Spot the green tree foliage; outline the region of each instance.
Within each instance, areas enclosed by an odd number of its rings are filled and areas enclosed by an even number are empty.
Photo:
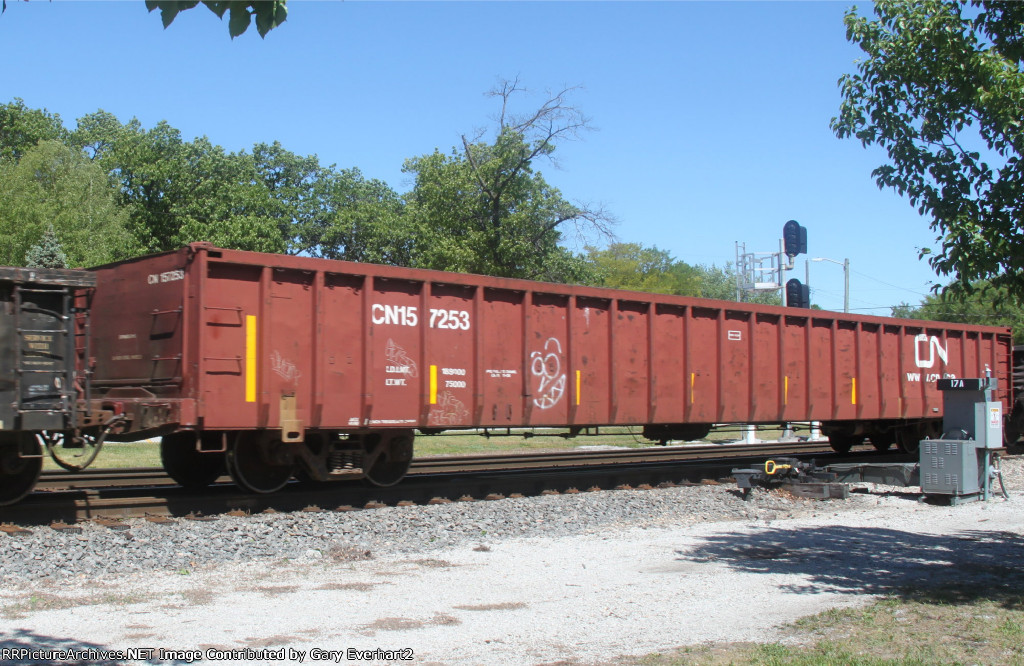
[[[611,243],[604,250],[590,246],[586,248],[588,261],[597,277],[595,284],[607,287],[655,293],[695,296],[701,295],[703,273],[700,269],[690,266],[684,262],[675,260],[669,252],[654,247],[646,248],[636,243]]]
[[[226,153],[221,147],[211,144],[205,136],[183,144],[181,158],[175,165],[179,169],[169,180],[170,217],[179,227],[178,233],[169,237],[170,245],[176,247],[192,242],[205,240],[220,246],[263,252],[285,252],[287,244],[271,214],[273,203],[269,192],[258,180],[258,175],[251,155],[244,153]]]
[[[700,297],[733,301],[736,301],[736,272],[731,263],[726,263],[724,267],[719,267],[715,265],[699,265],[695,268],[701,273],[701,286]],[[744,293],[744,302],[772,305],[782,305],[781,293],[777,291],[767,292]]]
[[[45,231],[41,239],[26,252],[24,266],[31,268],[68,268],[68,261],[53,226],[51,224]]]
[[[405,223],[403,201],[382,181],[365,179],[358,170],[322,166],[316,156],[298,156],[277,142],[256,144],[251,152],[228,153],[202,136],[188,143],[165,121],[146,131],[136,119],[123,125],[109,113],[100,111],[80,119],[72,139],[106,169],[120,192],[120,203],[130,212],[132,232],[146,252],[166,251],[192,241],[209,241],[228,248],[270,252],[304,253],[319,257],[408,265],[413,234]]]
[[[324,226],[329,215],[329,207],[323,182],[328,170],[321,167],[316,156],[303,157],[285,149],[278,141],[271,144],[260,143],[253,147],[253,159],[258,179],[270,194],[270,205],[267,212],[274,221],[281,236],[287,240],[292,251],[314,251],[318,245],[315,230]]]
[[[590,265],[592,276],[591,285],[647,292],[680,295],[731,301],[736,300],[736,275],[730,263],[720,267],[713,265],[689,265],[672,257],[671,253],[654,247],[644,247],[639,244],[616,242],[601,250],[588,245],[586,259]],[[781,294],[776,291],[744,294],[744,302],[772,305],[781,305]]]
[[[512,116],[509,107],[513,95],[523,91],[516,82],[506,82],[490,93],[502,103],[493,141],[483,141],[483,133],[471,140],[463,136],[462,145],[447,156],[438,151],[405,161],[404,171],[415,175],[415,187],[408,197],[408,212],[416,229],[416,240],[412,258],[414,265],[434,269],[563,282],[589,281],[587,264],[560,244],[566,226],[609,234],[611,219],[602,211],[569,202],[534,169],[538,161],[551,158],[557,142],[578,137],[587,127],[587,119],[567,102],[568,89],[550,97],[538,110],[524,116]]]
[[[332,173],[325,183],[331,213],[326,226],[316,231],[322,233],[312,254],[329,258],[403,266],[411,266],[416,230],[406,213],[404,200],[384,182],[374,179],[366,180],[357,168]]]
[[[463,139],[463,150],[449,157],[436,153],[407,161],[406,168],[417,176],[414,191],[403,197],[379,180],[366,179],[359,170],[320,165],[318,157],[296,155],[277,142],[256,144],[251,152],[228,152],[203,136],[187,142],[167,121],[145,129],[136,118],[126,123],[101,110],[80,118],[74,131],[65,131],[58,117],[26,108],[20,100],[5,107],[7,134],[0,134],[10,157],[0,160],[9,178],[16,173],[22,185],[4,192],[1,200],[8,221],[23,215],[27,223],[6,238],[8,263],[19,263],[28,247],[39,240],[54,206],[64,218],[54,226],[73,264],[94,264],[131,255],[172,250],[192,241],[208,241],[224,247],[257,251],[301,253],[321,257],[561,281],[590,282],[590,265],[561,245],[564,225],[606,232],[609,222],[602,212],[568,202],[534,170],[534,159],[551,159],[555,140],[572,138],[585,128],[586,120],[563,100],[566,91],[551,98],[535,113],[520,119],[507,113],[509,97],[520,90],[513,83],[494,93],[504,102],[494,142]],[[96,196],[90,208],[65,204],[66,194],[81,179],[90,183]],[[53,180],[39,162],[71,165],[57,181],[62,186],[43,195],[27,193]],[[113,237],[80,215],[101,202],[108,208]],[[79,242],[78,232],[93,239],[89,249]],[[45,144],[46,156],[31,156]],[[57,137],[38,144],[39,137]]]
[[[29,109],[21,98],[15,98],[12,102],[0,106],[0,162],[19,161],[26,151],[35,146],[39,141],[50,140],[66,141],[67,133],[58,114],[51,114],[45,109]]]
[[[105,169],[118,187],[120,203],[129,213],[131,232],[143,252],[167,251],[195,241],[208,241],[228,248],[282,253],[288,247],[276,217],[280,209],[260,176],[253,156],[246,153],[228,153],[204,137],[185,143],[179,131],[162,121],[150,130],[143,129],[137,118],[124,125],[109,113],[100,111],[80,119],[72,140],[93,156],[94,161]]]
[[[358,169],[336,169],[334,165],[322,168],[316,156],[302,157],[284,149],[279,142],[272,144],[257,144],[252,151],[257,171],[271,198],[271,214],[289,245],[289,253],[304,253],[318,257],[409,266],[413,231],[406,222],[403,203],[399,195],[380,180],[366,180]]]
[[[270,30],[279,26],[287,19],[287,0],[203,0],[202,4],[223,20],[225,13],[229,14],[228,28],[231,39],[244,33],[254,19],[261,38],[265,36]],[[171,24],[180,12],[194,8],[199,4],[198,0],[146,0],[146,7],[151,12],[159,8],[165,30]]]
[[[94,265],[130,256],[138,251],[126,229],[127,215],[117,206],[116,193],[111,187],[106,173],[79,151],[54,140],[46,140],[27,150],[19,162],[0,162],[0,181],[5,185],[0,190],[0,265],[22,265],[30,248],[39,243],[49,228],[62,240],[68,264],[74,266]]]
[[[850,10],[845,17],[848,39],[865,51],[867,58],[859,62],[856,73],[843,76],[839,81],[843,99],[838,117],[832,119],[832,128],[839,138],[855,137],[865,145],[879,145],[887,151],[889,162],[872,171],[878,185],[895,189],[930,219],[940,250],[922,249],[936,272],[956,278],[947,289],[955,293],[968,293],[979,280],[988,279],[993,286],[1006,288],[996,294],[1024,297],[1024,172],[1021,157],[1024,147],[1024,72],[1020,71],[1024,52],[1024,3],[978,1],[970,4],[951,0],[879,0],[873,5],[876,21]]]
[[[995,287],[986,281],[972,286],[970,290],[960,289],[955,291],[959,294],[970,293],[965,297],[955,297],[951,289],[944,294],[927,296],[920,305],[914,306],[905,303],[892,307],[892,317],[993,326],[1007,326],[1012,328],[1015,343],[1024,345],[1024,307],[1007,296],[1006,287]]]

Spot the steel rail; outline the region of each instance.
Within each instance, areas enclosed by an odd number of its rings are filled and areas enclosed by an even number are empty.
[[[679,460],[683,461],[705,456],[717,458],[750,455],[780,455],[780,448],[786,453],[831,452],[826,442],[787,442],[776,444],[737,444],[706,446],[655,446],[632,449],[567,450],[561,451],[493,454],[456,454],[421,457],[413,460],[409,474],[416,474],[498,469],[532,469],[550,467],[578,466]],[[45,471],[40,478],[36,490],[48,490],[176,485],[160,467],[146,468],[92,468],[77,472],[61,471]]]
[[[734,467],[763,463],[767,457],[787,455],[808,458],[823,451],[813,446],[794,447],[792,442],[783,444],[716,448],[717,457],[709,457],[707,447],[660,447],[652,449],[592,452],[551,452],[543,453],[430,457],[415,461],[415,469],[402,483],[390,488],[369,487],[357,482],[293,483],[279,493],[268,495],[245,494],[227,479],[199,492],[178,487],[166,476],[163,485],[53,490],[33,493],[24,502],[0,510],[0,521],[22,524],[70,523],[103,517],[216,515],[236,510],[252,513],[268,510],[295,511],[314,506],[332,509],[370,508],[466,499],[495,499],[515,494],[528,495],[578,490],[688,483],[726,477]],[[617,454],[596,463],[591,458],[596,452]],[[860,452],[854,457],[879,456],[874,450]],[[140,478],[155,470],[130,470]],[[101,478],[107,470],[95,470],[93,477]]]

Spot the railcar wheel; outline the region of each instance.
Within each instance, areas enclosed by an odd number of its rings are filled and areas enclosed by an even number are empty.
[[[160,446],[161,461],[165,471],[176,482],[183,487],[195,489],[207,487],[226,472],[224,455],[218,452],[202,453],[196,450],[196,433],[192,431],[179,431],[163,437]]]
[[[907,426],[899,429],[897,435],[897,447],[900,452],[910,454],[916,454],[919,449],[920,441],[923,437],[923,429],[916,426]]]
[[[1012,407],[1010,414],[1006,419],[1003,431],[1004,437],[1004,446],[1012,449],[1016,452],[1017,448],[1017,444],[1024,432],[1024,396],[1018,395]]]
[[[405,477],[410,467],[413,455],[414,434],[409,433],[382,437],[365,452],[363,462],[364,476],[370,484],[380,487],[388,487],[396,484]]]
[[[42,469],[42,448],[38,441],[34,441],[34,446],[33,450],[36,457],[28,458],[19,457],[18,444],[0,447],[0,507],[15,503],[31,492],[37,481]]]
[[[846,454],[851,450],[853,446],[861,444],[864,440],[864,436],[860,435],[851,435],[836,433],[828,435],[830,447],[836,452],[842,454]]]
[[[284,487],[291,478],[295,470],[294,462],[287,456],[288,463],[277,459],[275,455],[284,444],[280,440],[251,433],[244,433],[239,436],[226,455],[228,472],[237,485],[250,492],[261,494],[273,493]]]
[[[919,449],[920,440],[913,436],[908,437],[900,437],[898,441],[898,450],[903,453],[912,454],[916,454]]]
[[[74,472],[84,470],[96,459],[103,445],[107,433],[107,429],[101,429],[95,432],[82,432],[77,439],[67,432],[58,432],[44,431],[37,433],[36,437],[40,444],[44,445],[50,456],[57,465],[66,470]]]
[[[870,435],[870,439],[873,447],[880,452],[884,452],[890,449],[892,445],[896,440],[896,435],[895,431],[890,429],[891,430],[877,431]]]

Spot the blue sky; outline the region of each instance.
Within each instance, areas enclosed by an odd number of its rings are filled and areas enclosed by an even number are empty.
[[[289,2],[289,21],[260,40],[254,26],[232,42],[225,23],[201,6],[183,13],[164,31],[158,13],[147,14],[143,0],[111,2],[11,1],[0,19],[0,40],[8,61],[0,71],[0,104],[21,96],[29,106],[58,112],[70,128],[78,117],[102,108],[124,121],[136,116],[147,128],[165,119],[188,139],[203,135],[232,152],[275,140],[296,153],[318,155],[322,163],[357,168],[403,192],[411,186],[401,167],[406,158],[452,147],[465,135],[488,126],[498,107],[483,94],[503,78],[518,78],[537,95],[520,99],[523,112],[542,102],[544,89],[581,86],[570,100],[585,111],[597,130],[556,150],[560,168],[544,163],[539,169],[568,199],[604,205],[618,220],[618,240],[658,246],[690,264],[733,262],[737,240],[753,251],[775,251],[783,223],[794,218],[808,228],[810,255],[851,261],[851,311],[884,315],[898,302],[917,303],[937,279],[916,248],[934,246],[935,234],[905,199],[877,188],[869,172],[885,160],[881,151],[836,138],[827,127],[839,106],[838,77],[852,70],[860,52],[846,41],[842,17],[851,2]],[[823,261],[811,264],[812,301],[827,309],[843,309],[843,269]],[[800,256],[793,276],[804,279],[804,256]]]

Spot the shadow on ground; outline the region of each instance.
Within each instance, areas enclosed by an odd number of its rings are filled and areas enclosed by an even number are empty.
[[[689,549],[676,551],[679,560],[722,563],[740,571],[758,574],[788,574],[802,577],[804,582],[781,585],[781,589],[800,594],[833,593],[897,595],[918,601],[936,603],[969,603],[982,599],[992,600],[1009,609],[1024,610],[1024,536],[1012,532],[972,530],[945,535],[918,534],[894,529],[824,526],[793,529],[773,528],[703,537],[703,543]]]

